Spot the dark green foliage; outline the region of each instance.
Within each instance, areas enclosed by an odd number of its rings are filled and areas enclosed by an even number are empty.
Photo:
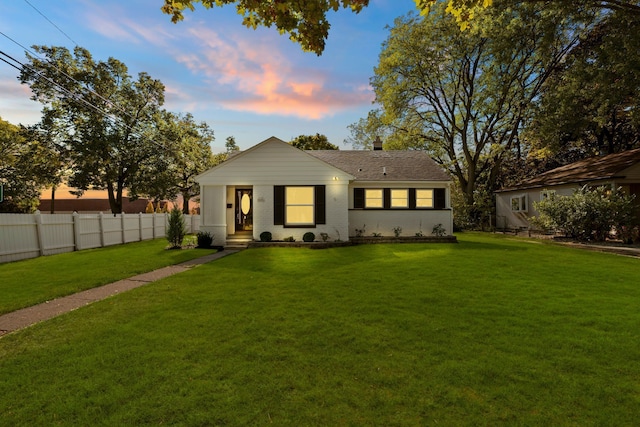
[[[198,248],[210,248],[212,244],[213,240],[213,236],[208,232],[201,231],[197,233],[197,244]]]
[[[584,186],[574,192],[573,196],[558,196],[552,193],[548,199],[533,204],[541,215],[534,219],[534,224],[542,228],[559,230],[569,237],[584,241],[592,240],[599,241],[605,240],[613,229],[632,235],[634,227],[637,223],[634,214],[633,196],[626,195],[620,190],[612,192],[606,187],[591,188]],[[631,237],[622,235],[623,240],[627,240]]]
[[[272,241],[272,233],[267,231],[265,231],[260,234],[260,241],[264,242],[268,242]]]
[[[303,241],[306,242],[313,242],[315,239],[315,234],[312,232],[306,232],[303,236]]]
[[[186,234],[186,230],[184,217],[182,212],[178,207],[174,206],[170,213],[166,234],[167,240],[169,241],[171,249],[176,249],[181,248],[183,240]]]
[[[295,238],[292,236],[288,236],[283,239],[284,242],[295,242]]]

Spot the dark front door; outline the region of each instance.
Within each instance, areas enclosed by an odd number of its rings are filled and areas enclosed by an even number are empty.
[[[252,189],[236,189],[236,199],[235,206],[236,204],[235,215],[235,231],[237,232],[253,230],[253,214]]]

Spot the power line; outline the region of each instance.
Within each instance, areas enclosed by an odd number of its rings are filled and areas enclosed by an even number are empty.
[[[27,0],[23,0],[30,6],[37,12],[53,26],[68,39],[75,45],[73,46],[78,46],[78,43],[76,42],[68,35],[53,22],[45,15],[38,9],[34,6]]]
[[[80,85],[81,89],[87,91],[100,99],[106,103],[117,109],[130,118],[134,119],[130,114],[112,101],[104,97],[96,92],[90,88],[84,86],[78,81],[73,77],[68,74],[64,71],[57,67],[56,64],[48,60],[32,50],[26,47],[11,37],[4,33],[5,32],[0,31],[0,34],[32,55],[39,58],[44,62],[48,62],[54,69],[72,81]]]

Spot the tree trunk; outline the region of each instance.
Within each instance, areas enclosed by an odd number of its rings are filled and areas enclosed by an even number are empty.
[[[190,214],[189,203],[189,196],[186,192],[182,192],[183,202],[183,208],[182,210],[184,215],[188,215]]]
[[[109,182],[107,185],[107,189],[109,201],[110,209],[113,214],[117,214],[122,213],[122,189],[120,185],[118,185],[117,194],[114,194],[114,188],[113,183]]]
[[[55,196],[56,186],[54,185],[51,190],[51,200],[50,213],[53,214],[55,213]]]

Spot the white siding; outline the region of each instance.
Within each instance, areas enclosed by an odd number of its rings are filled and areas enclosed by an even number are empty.
[[[555,186],[547,188],[539,188],[516,191],[502,192],[496,194],[496,227],[499,229],[513,229],[522,227],[531,228],[530,218],[540,214],[535,208],[535,203],[542,201],[542,192],[549,190],[555,191],[558,196],[570,196],[578,188],[577,185],[565,185],[563,186]],[[511,210],[511,198],[516,197],[522,195],[526,195],[528,200],[527,210],[523,212],[515,212]]]
[[[417,232],[425,236],[431,236],[434,228],[440,224],[445,230],[445,234],[449,235],[453,234],[452,225],[452,213],[450,209],[444,210],[375,210],[359,209],[349,211],[349,217],[350,223],[349,232],[350,236],[356,236],[356,229],[364,230],[363,236],[372,236],[374,232],[384,236],[394,236],[394,228],[399,227],[402,229],[401,236],[415,236]]]
[[[352,176],[321,161],[298,149],[277,139],[273,140],[270,139],[244,152],[201,175],[196,180],[202,185],[219,185],[252,186],[256,184],[267,185],[286,185],[294,183],[298,185],[315,185],[328,181],[333,181],[334,177],[341,181],[348,181]]]
[[[640,182],[640,163],[637,164],[627,169],[626,169],[619,174],[622,175],[626,177],[625,182],[629,181]]]

